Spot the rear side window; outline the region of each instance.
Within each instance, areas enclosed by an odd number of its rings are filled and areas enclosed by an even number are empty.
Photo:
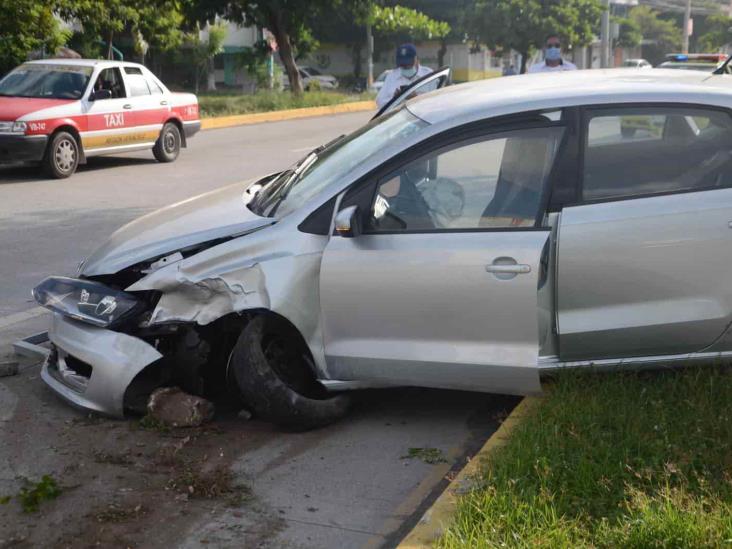
[[[128,74],[127,77],[128,86],[130,91],[130,96],[133,97],[151,95],[151,91],[148,85],[146,78],[141,74],[131,74],[133,75]]]
[[[595,200],[642,196],[663,193],[732,187],[732,119],[727,112],[694,108],[665,108],[649,107],[591,111],[585,122],[586,137],[584,155],[583,182],[583,199]]]

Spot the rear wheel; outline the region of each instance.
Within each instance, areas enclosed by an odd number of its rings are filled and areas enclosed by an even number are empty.
[[[263,315],[254,318],[244,328],[231,354],[229,367],[233,372],[236,383],[246,403],[262,418],[292,430],[306,430],[324,426],[343,417],[349,408],[350,398],[346,395],[330,395],[314,377],[309,351],[299,334],[284,321],[273,316]]]
[[[52,138],[48,146],[43,162],[43,168],[45,173],[52,178],[60,179],[67,178],[75,172],[79,162],[79,146],[74,136],[67,132],[62,131],[55,134]]]
[[[172,162],[178,158],[181,146],[181,136],[180,131],[176,124],[169,122],[164,125],[159,137],[153,149],[153,153],[156,159],[160,162]]]

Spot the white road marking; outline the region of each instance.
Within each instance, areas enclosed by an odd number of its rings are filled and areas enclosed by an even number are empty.
[[[36,307],[31,309],[17,313],[12,314],[4,317],[0,317],[0,329],[32,319],[50,312],[48,310],[42,307]]]

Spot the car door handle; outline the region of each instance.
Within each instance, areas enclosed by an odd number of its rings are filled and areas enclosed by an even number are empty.
[[[132,105],[130,104],[125,104],[124,106],[123,104],[123,109],[132,109]]]
[[[168,104],[168,102],[164,100],[162,101],[160,101],[160,105],[165,106],[169,105]]]
[[[486,272],[498,274],[526,274],[531,272],[531,266],[526,264],[490,264],[485,266]]]

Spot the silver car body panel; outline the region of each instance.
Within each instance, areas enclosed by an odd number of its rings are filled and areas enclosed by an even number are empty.
[[[123,403],[125,391],[137,374],[162,356],[155,348],[138,338],[85,324],[54,313],[49,331],[49,339],[57,348],[58,359],[54,362],[44,364],[41,374],[43,380],[58,394],[73,405],[107,415],[118,417],[123,417]],[[66,355],[70,355],[92,367],[91,376],[86,380],[66,368],[65,359]]]
[[[561,214],[558,251],[558,328],[561,359],[605,358],[697,352],[709,346],[722,335],[732,321],[732,287],[727,273],[732,263],[732,189],[719,189],[566,207]]]
[[[380,234],[331,239],[324,253],[320,279],[320,291],[326,359],[329,372],[339,380],[369,380],[434,387],[443,387],[512,393],[537,392],[540,388],[536,366],[538,357],[537,290],[541,256],[549,230],[517,230],[414,234]],[[529,266],[526,273],[519,274],[487,273],[487,268],[499,263]]]

